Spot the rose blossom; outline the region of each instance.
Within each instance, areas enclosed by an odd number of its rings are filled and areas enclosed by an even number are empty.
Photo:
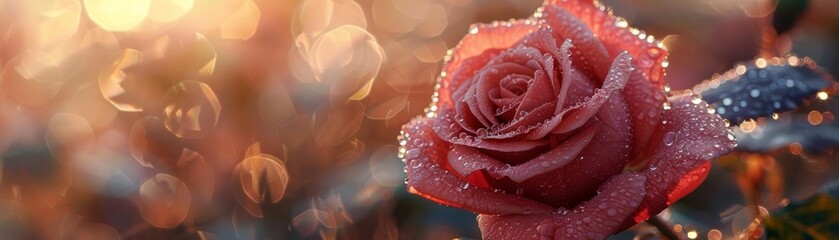
[[[684,93],[665,96],[663,77],[667,54],[661,44],[635,29],[627,28],[626,23],[595,2],[581,0],[547,1],[530,19],[499,23],[475,25],[452,51],[440,76],[438,88],[428,114],[405,125],[400,139],[408,177],[407,183],[409,191],[442,204],[466,209],[478,213],[479,226],[485,239],[556,238],[562,239],[603,238],[623,230],[656,214],[697,187],[708,174],[709,160],[728,152],[736,145],[720,118],[696,95]]]

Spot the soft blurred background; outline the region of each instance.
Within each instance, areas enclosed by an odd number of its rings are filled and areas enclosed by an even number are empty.
[[[441,206],[405,192],[403,164],[399,159],[397,136],[401,125],[425,111],[445,54],[464,35],[471,23],[529,17],[542,1],[536,0],[28,0],[1,0],[0,9],[0,239],[480,239],[473,213]],[[839,74],[839,2],[832,0],[612,0],[603,2],[633,26],[657,37],[671,50],[666,80],[673,89],[684,89],[759,56],[783,56],[788,53],[811,57],[829,72]],[[831,191],[832,180],[839,179],[839,164],[830,146],[813,152],[795,140],[758,153],[739,152],[717,160],[708,180],[695,192],[661,215],[676,233],[687,239],[779,238],[785,234],[799,234],[804,239],[829,239],[839,232],[839,191]],[[779,118],[806,117],[811,128],[822,126],[836,133],[833,113],[839,105],[825,92],[806,108]],[[655,239],[659,237],[650,225],[640,224],[615,238]],[[766,120],[757,118],[739,126],[741,132],[760,132]],[[766,230],[764,222],[778,226]]]

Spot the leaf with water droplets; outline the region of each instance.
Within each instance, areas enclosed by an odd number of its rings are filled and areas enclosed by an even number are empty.
[[[794,144],[799,144],[802,150],[809,153],[823,153],[835,147],[839,146],[839,126],[835,122],[831,124],[824,123],[816,125],[810,123],[805,116],[793,115],[788,115],[775,120],[766,119],[753,129],[734,128],[734,132],[738,143],[737,149],[742,151],[755,152],[767,152]]]
[[[791,56],[786,58],[758,59],[750,63],[738,66],[695,87],[694,91],[702,95],[703,99],[709,103],[716,112],[724,118],[734,123],[738,123],[746,119],[770,116],[774,113],[795,110],[822,90],[835,84],[830,76],[821,69],[809,58],[800,58]]]

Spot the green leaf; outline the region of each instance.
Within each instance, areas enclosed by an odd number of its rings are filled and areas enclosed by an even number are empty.
[[[819,193],[808,200],[801,203],[791,204],[779,211],[772,214],[765,222],[767,239],[788,239],[792,240],[801,239],[839,239],[839,200],[825,193]]]

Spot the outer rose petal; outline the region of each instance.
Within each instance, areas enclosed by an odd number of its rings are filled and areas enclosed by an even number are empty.
[[[461,208],[478,213],[495,214],[530,214],[552,212],[553,208],[544,204],[515,195],[511,195],[477,187],[469,184],[456,176],[446,168],[447,156],[450,145],[437,137],[432,129],[432,119],[426,118],[417,118],[403,127],[406,168],[408,178],[407,183],[409,192],[416,194],[445,205]]]
[[[629,51],[634,57],[634,65],[660,88],[664,85],[663,79],[664,68],[661,64],[666,58],[667,52],[656,42],[647,40],[648,36],[637,30],[631,30],[626,26],[626,22],[619,20],[608,11],[604,6],[596,5],[594,0],[546,0],[542,7],[553,6],[558,6],[570,12],[587,25],[607,49],[612,56],[616,55],[622,51]]]
[[[564,166],[577,157],[580,152],[588,145],[597,132],[599,124],[581,131],[556,147],[530,160],[519,165],[513,166],[503,163],[484,154],[471,147],[456,146],[449,152],[448,157],[449,162],[453,170],[464,176],[466,176],[476,171],[484,169],[489,170],[499,177],[507,177],[516,182],[523,182],[535,176],[554,171]]]
[[[632,73],[628,83],[623,92],[627,102],[633,126],[633,155],[638,155],[639,151],[645,148],[653,131],[660,122],[662,111],[662,106],[665,100],[665,95],[664,91],[653,83],[649,82],[639,69],[635,69]]]
[[[588,26],[570,12],[558,6],[552,5],[545,5],[543,8],[542,16],[552,28],[554,33],[573,41],[575,50],[573,55],[574,63],[578,69],[584,70],[594,78],[599,80],[605,78],[610,66],[611,58],[603,45],[592,32]]]
[[[628,51],[633,57],[633,65],[636,67],[624,92],[627,100],[632,118],[634,133],[633,149],[642,149],[647,143],[649,136],[659,121],[661,113],[661,106],[665,99],[663,91],[664,62],[667,56],[666,50],[657,41],[652,41],[652,37],[633,29],[628,28],[626,22],[615,17],[603,6],[596,5],[594,0],[547,0],[542,7],[547,10],[553,8],[549,6],[558,6],[574,15],[588,27],[613,57],[622,51]]]
[[[490,57],[486,57],[484,64],[470,64],[471,68],[465,69],[461,67],[462,63],[466,60],[484,53],[485,51],[493,49],[507,49],[517,42],[526,35],[540,27],[528,20],[514,20],[516,21],[506,23],[484,24],[479,24],[473,25],[470,29],[470,34],[466,35],[453,49],[450,55],[450,58],[444,67],[441,76],[438,92],[439,96],[437,107],[452,104],[452,93],[458,89],[462,83],[473,76],[475,72],[485,65],[490,59]]]
[[[646,178],[638,173],[624,173],[613,177],[600,188],[597,195],[589,201],[578,205],[573,211],[566,213],[561,212],[533,215],[490,215],[482,214],[478,216],[478,222],[484,239],[522,239],[526,238],[551,239],[604,239],[615,232],[624,230],[623,219],[630,218],[645,196],[644,190]]]
[[[724,125],[719,115],[708,112],[706,103],[688,94],[670,97],[671,110],[664,111],[662,118],[665,123],[659,126],[652,136],[645,155],[650,157],[647,167],[641,172],[647,177],[649,183],[646,188],[647,192],[644,202],[635,217],[635,223],[643,221],[658,213],[677,200],[694,190],[707,176],[710,165],[709,160],[713,159],[729,152],[737,145],[732,136]]]
[[[550,204],[555,207],[571,208],[594,196],[598,187],[613,176],[621,173],[630,159],[628,156],[630,152],[629,146],[631,139],[631,127],[626,123],[628,119],[626,107],[623,97],[618,94],[613,94],[600,109],[596,115],[597,120],[593,120],[590,126],[584,126],[585,131],[597,125],[598,131],[589,144],[569,163],[556,171],[534,177],[521,184],[524,191],[524,195],[532,199],[537,199],[541,202]],[[574,134],[581,134],[584,132],[578,132]]]

